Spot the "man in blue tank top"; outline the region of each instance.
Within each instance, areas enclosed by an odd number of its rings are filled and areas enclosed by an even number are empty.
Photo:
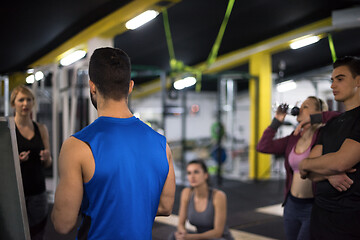
[[[60,181],[56,190],[52,218],[56,230],[61,233],[66,234],[74,228],[80,211],[82,218],[81,225],[78,230],[77,239],[92,239],[101,240],[128,239],[137,240],[152,239],[152,227],[155,216],[171,214],[174,201],[175,189],[175,179],[170,148],[167,144],[165,137],[157,133],[141,121],[133,116],[128,107],[128,96],[132,91],[134,83],[130,78],[131,70],[129,57],[122,50],[113,48],[101,48],[95,50],[90,60],[89,67],[89,80],[91,100],[98,112],[98,118],[91,124],[69,138],[63,143],[59,158],[59,169]]]
[[[345,57],[336,61],[333,65],[332,80],[332,87],[335,100],[344,103],[346,111],[337,117],[329,121],[323,129],[319,138],[319,141],[311,151],[309,158],[303,160],[300,164],[300,172],[303,178],[308,177],[316,182],[315,202],[312,211],[310,229],[312,239],[342,239],[351,240],[360,239],[360,132],[360,58],[354,57]],[[340,173],[346,173],[351,180],[344,184],[337,190],[330,185],[329,181],[326,180],[326,176],[339,174]]]

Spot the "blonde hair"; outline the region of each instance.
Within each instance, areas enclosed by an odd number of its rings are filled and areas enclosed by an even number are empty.
[[[316,111],[325,112],[323,111],[328,111],[328,106],[326,102],[319,98],[315,96],[309,96],[308,99],[312,99],[315,100]]]
[[[27,87],[23,85],[20,85],[13,89],[10,98],[10,103],[13,108],[15,105],[15,101],[16,97],[20,92],[31,97],[34,103],[35,103],[35,96],[33,92]]]

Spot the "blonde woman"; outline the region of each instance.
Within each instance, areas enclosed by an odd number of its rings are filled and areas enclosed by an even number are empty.
[[[317,124],[311,125],[308,121],[308,124],[302,125],[302,130],[301,134],[296,134],[292,133],[286,137],[275,139],[275,135],[278,129],[284,121],[287,111],[283,111],[280,106],[276,113],[272,123],[264,132],[257,146],[257,151],[264,153],[281,154],[285,156],[286,182],[285,188],[284,211],[284,222],[285,232],[287,240],[306,239],[310,239],[310,219],[314,197],[314,183],[308,179],[302,179],[300,175],[298,166],[301,161],[309,156],[311,149],[316,143],[321,125]],[[328,108],[325,102],[319,98],[310,95],[302,104],[296,121],[300,122],[310,119],[310,115],[314,116],[322,113],[323,119],[327,121],[341,113],[327,111]],[[335,175],[328,178],[329,182],[339,191],[338,187],[343,185],[342,180]]]
[[[48,211],[47,198],[45,184],[45,177],[42,168],[51,166],[52,160],[50,153],[50,148],[48,131],[45,125],[32,121],[31,116],[35,101],[35,97],[31,90],[24,86],[17,86],[12,92],[10,99],[11,105],[15,112],[16,133],[19,155],[26,205],[31,237],[32,240],[43,239],[43,235],[47,219]]]

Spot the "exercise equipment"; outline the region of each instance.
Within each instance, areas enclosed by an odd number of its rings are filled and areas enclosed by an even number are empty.
[[[16,140],[14,118],[8,118],[0,117],[0,150],[1,154],[0,169],[0,239],[30,240],[30,235],[27,217],[21,174],[19,158],[18,157],[18,150]]]

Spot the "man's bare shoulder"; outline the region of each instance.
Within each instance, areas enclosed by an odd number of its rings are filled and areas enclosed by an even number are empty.
[[[84,142],[72,136],[70,137],[64,141],[61,148],[60,157],[63,155],[67,156],[71,156],[71,159],[75,159],[80,160],[84,158],[85,157],[92,156],[91,150],[89,146]]]
[[[82,149],[83,148],[89,148],[86,143],[72,136],[71,136],[65,140],[62,145],[62,148],[71,148],[69,149],[74,148],[74,149],[78,148]]]

